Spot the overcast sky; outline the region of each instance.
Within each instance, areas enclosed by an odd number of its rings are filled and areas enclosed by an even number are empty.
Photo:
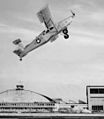
[[[47,95],[53,97],[60,97],[70,99],[78,99],[80,98],[85,100],[86,96],[85,91],[86,85],[104,85],[104,0],[37,0],[0,0],[0,91],[4,91],[5,89],[15,88],[15,85],[21,82],[25,85],[25,88],[39,92]],[[45,29],[44,25],[40,23],[36,15],[36,14],[44,5],[48,4],[52,14],[52,16],[55,22],[59,21],[70,15],[71,15],[70,10],[72,10],[76,13],[76,17],[73,20],[72,24],[68,28],[70,37],[67,41],[61,34],[58,39],[54,43],[49,43],[35,50],[30,53],[25,57],[24,57],[22,62],[20,62],[18,57],[11,52],[16,48],[12,43],[12,41],[20,37],[24,44],[25,45],[31,42],[41,31]]]

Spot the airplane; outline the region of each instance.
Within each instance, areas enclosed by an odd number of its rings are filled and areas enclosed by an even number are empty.
[[[72,20],[75,16],[75,13],[72,11],[71,10],[72,15],[71,15],[63,20],[62,20],[57,23],[54,22],[51,16],[50,10],[49,9],[47,5],[46,7],[45,7],[38,12],[37,15],[40,21],[40,22],[45,24],[46,30],[42,31],[32,42],[28,44],[24,47],[22,43],[21,39],[17,39],[13,41],[13,45],[14,43],[17,47],[18,45],[18,49],[17,49],[12,52],[19,56],[21,62],[22,60],[22,58],[28,54],[28,53],[37,48],[45,44],[50,41],[51,42],[55,41],[58,37],[58,36],[61,32],[63,34],[65,39],[68,39],[69,38],[68,31],[67,27],[71,24]]]

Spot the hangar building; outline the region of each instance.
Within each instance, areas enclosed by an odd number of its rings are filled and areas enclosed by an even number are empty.
[[[23,85],[18,85],[17,84],[16,89],[10,89],[0,93],[0,113],[27,113],[42,112],[52,112],[55,108],[55,104],[54,100],[53,100],[47,96],[46,96],[42,94],[40,94],[36,92],[28,90],[25,90]]]

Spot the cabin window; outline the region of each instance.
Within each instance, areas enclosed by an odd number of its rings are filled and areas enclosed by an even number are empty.
[[[51,27],[50,30],[51,30],[55,27]]]
[[[50,31],[48,30],[45,32],[48,33]]]
[[[41,33],[44,35],[45,35],[45,30]]]

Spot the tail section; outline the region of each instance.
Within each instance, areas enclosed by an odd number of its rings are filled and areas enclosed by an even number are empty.
[[[20,39],[17,39],[13,41],[13,44],[17,45],[22,42]]]
[[[13,44],[19,47],[15,48],[17,49],[12,52],[14,53],[20,57],[21,60],[22,58],[22,54],[24,50],[24,47],[21,40],[19,39],[15,39],[17,40],[13,41]]]
[[[13,53],[14,53],[20,57],[22,52],[24,52],[20,49],[16,50],[14,50]]]

